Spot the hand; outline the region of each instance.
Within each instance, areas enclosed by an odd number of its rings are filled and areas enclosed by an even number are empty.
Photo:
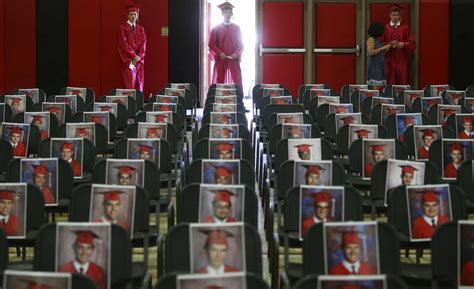
[[[392,46],[389,44],[388,44],[384,46],[383,45],[382,50],[383,52],[387,52]]]
[[[223,52],[220,53],[220,58],[223,60],[227,58],[227,55]]]
[[[139,62],[141,59],[138,55],[133,59],[137,62]]]
[[[405,45],[405,43],[403,42],[398,42],[397,44],[397,48],[403,48]]]

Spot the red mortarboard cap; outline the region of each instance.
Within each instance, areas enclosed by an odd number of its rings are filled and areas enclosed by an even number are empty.
[[[217,167],[215,171],[215,176],[220,177],[227,177],[231,175],[231,174],[230,170],[226,167]]]
[[[468,124],[472,124],[473,122],[473,118],[470,116],[466,117],[463,118],[463,123]]]
[[[20,98],[12,98],[12,104],[18,104],[23,101],[22,100],[21,98]]]
[[[79,230],[81,231],[77,231],[73,232],[76,234],[76,241],[74,242],[79,243],[93,245],[93,240],[95,239],[99,239],[99,236],[93,232],[91,231],[83,230]]]
[[[23,128],[19,127],[13,127],[11,128],[10,129],[10,133],[13,134],[21,134],[21,133],[23,130]]]
[[[33,115],[32,118],[33,116],[33,121],[36,122],[42,122],[42,118],[44,118],[44,116],[40,115]]]
[[[438,102],[438,101],[434,99],[429,99],[427,102],[428,106],[432,106],[439,103]]]
[[[357,133],[358,137],[368,137],[368,135],[370,131],[369,131],[365,129],[358,129],[360,130],[356,130],[355,133]]]
[[[75,89],[71,91],[71,94],[74,95],[78,95],[82,92],[79,90]]]
[[[51,106],[52,107],[47,107],[46,110],[52,113],[57,113],[59,109],[57,107]]]
[[[70,142],[64,142],[61,146],[61,150],[68,149],[73,150],[74,148],[74,143]]]
[[[286,104],[286,100],[283,98],[279,98],[275,99],[275,104]]]
[[[147,134],[158,134],[158,128],[148,128],[147,130]]]
[[[307,169],[306,174],[307,175],[311,174],[315,174],[319,175],[321,170],[323,170],[323,168],[321,166],[317,165],[305,165],[304,167]]]
[[[357,232],[344,232],[342,235],[342,246],[345,246],[349,244],[360,244],[360,240],[358,235]]]
[[[346,108],[343,106],[339,106],[335,108],[336,112],[338,113],[342,113],[346,112]]]
[[[9,190],[3,190],[1,191],[0,192],[0,200],[9,200],[13,201],[14,197],[14,193],[16,192]]]
[[[233,147],[233,145],[229,143],[219,143],[216,147],[217,150],[220,151],[231,151]]]
[[[375,94],[374,93],[369,91],[366,91],[362,93],[365,94],[366,97],[370,97],[369,98],[374,96]]]
[[[340,119],[342,120],[344,124],[352,124],[354,119],[354,117],[352,116],[347,116]]]
[[[102,119],[100,115],[92,115],[91,118],[92,122],[97,123],[101,123]]]
[[[155,122],[165,122],[167,118],[167,116],[162,114],[158,114],[154,116],[155,118]]]
[[[227,231],[219,229],[215,230],[207,230],[201,229],[200,232],[207,235],[206,245],[217,244],[223,245],[227,245],[228,244],[227,239],[228,241],[228,237],[233,237],[233,234]]]
[[[131,175],[136,169],[132,167],[128,166],[120,166],[115,168],[118,168],[120,174],[127,174]]]
[[[423,203],[426,202],[438,202],[437,193],[433,191],[425,191],[422,196],[422,198],[421,198]]]
[[[171,102],[170,98],[164,97],[166,98],[162,98],[161,97],[160,102],[165,103],[171,103]]]
[[[463,95],[460,93],[450,93],[450,95],[453,100],[457,100],[461,99]]]
[[[414,123],[414,118],[410,116],[408,116],[404,118],[404,123],[406,126],[409,125],[413,125]]]
[[[139,12],[139,10],[141,6],[136,4],[131,4],[125,7],[125,9],[126,9],[128,13],[133,12]]]
[[[219,9],[223,10],[227,9],[231,9],[236,8],[229,2],[227,1],[217,6]]]
[[[402,165],[400,166],[402,169],[402,173],[406,173],[413,174],[415,170],[416,171],[419,170],[414,167],[409,165]]]
[[[105,111],[106,112],[111,111],[109,110],[113,107],[106,105],[100,107],[100,111]]]
[[[454,112],[458,111],[457,110],[450,108],[445,108],[441,109],[444,113],[445,117],[446,116],[452,115]]]
[[[454,150],[461,151],[462,151],[462,145],[458,143],[455,143],[450,145],[451,151],[456,151]]]
[[[43,165],[33,165],[35,175],[36,174],[46,175],[47,169],[47,167]]]
[[[99,193],[104,195],[103,200],[104,202],[109,201],[120,201],[120,195],[124,193],[120,191],[108,191]]]
[[[297,148],[297,151],[298,153],[303,152],[308,152],[310,151],[310,147],[314,146],[313,145],[305,144],[299,144],[301,145],[293,146]]]
[[[152,147],[148,145],[142,144],[140,144],[139,147],[139,152],[142,153],[147,153],[151,151],[152,149]]]
[[[315,204],[322,203],[320,202],[324,202],[328,203],[330,198],[330,194],[329,193],[325,191],[321,191],[313,195],[314,201]]]
[[[447,90],[446,87],[440,86],[441,87],[436,87],[436,91],[439,92],[441,91],[442,92]]]
[[[76,128],[76,134],[87,134],[87,128]]]
[[[232,196],[235,194],[227,190],[213,190],[215,191],[210,191],[210,192],[215,194],[214,200],[216,201],[220,201],[230,203],[231,201],[231,196]]]
[[[168,106],[160,106],[159,109],[159,111],[171,111],[170,107]]]
[[[408,95],[411,100],[413,100],[419,97],[420,97],[420,95],[415,93],[409,93]]]
[[[435,132],[434,130],[430,129],[424,129],[420,131],[424,134],[423,135],[422,137],[433,137],[433,136]]]
[[[372,152],[380,151],[383,152],[385,148],[384,149],[385,145],[380,145],[380,144],[378,145],[372,145]]]

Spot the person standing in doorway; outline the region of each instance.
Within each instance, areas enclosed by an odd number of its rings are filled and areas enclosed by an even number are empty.
[[[374,23],[370,25],[368,31],[369,37],[367,40],[367,84],[370,86],[385,86],[386,84],[385,57],[385,53],[390,50],[391,46],[389,44],[383,45],[380,40],[380,38],[384,32],[384,25],[380,23]]]
[[[241,55],[243,51],[243,46],[241,30],[238,25],[230,22],[233,15],[233,10],[234,6],[229,2],[225,2],[217,6],[221,9],[224,19],[223,23],[216,26],[212,29],[210,35],[209,46],[212,56],[215,61],[213,73],[212,83],[233,83],[238,85],[242,90],[242,78],[240,65]]]

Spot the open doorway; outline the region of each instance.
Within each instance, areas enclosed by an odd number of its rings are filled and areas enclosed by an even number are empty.
[[[238,25],[241,29],[244,47],[240,65],[242,73],[243,89],[244,96],[250,95],[250,92],[255,83],[256,53],[255,54],[256,40],[256,0],[235,0],[230,2],[234,5],[232,22]],[[206,94],[210,85],[211,85],[214,62],[211,58],[208,47],[209,37],[211,29],[223,21],[223,17],[220,9],[216,7],[226,0],[201,0],[201,66],[200,70],[201,90],[201,103],[204,103]]]

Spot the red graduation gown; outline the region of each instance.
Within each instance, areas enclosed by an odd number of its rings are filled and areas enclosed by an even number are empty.
[[[468,261],[462,268],[460,285],[467,286],[474,286],[474,261]]]
[[[371,163],[367,163],[364,167],[364,175],[366,178],[370,178],[371,176],[371,175],[373,168],[374,165]]]
[[[329,275],[351,275],[354,274],[345,267],[344,266],[342,262],[332,267],[329,271]],[[376,270],[370,265],[368,263],[362,262],[361,261],[359,271],[357,275],[366,275],[377,274]]]
[[[429,159],[429,151],[425,148],[427,147],[423,146],[418,149],[418,159]]]
[[[9,236],[14,236],[18,235],[18,231],[17,231],[19,223],[19,221],[17,217],[13,215],[10,214],[8,220],[9,221],[5,224],[2,222],[0,222],[0,229],[2,229],[8,237]]]
[[[120,226],[127,231],[129,230],[129,228],[128,224],[120,220],[117,220],[115,224],[119,225]],[[98,223],[102,223],[104,222],[101,218],[97,218],[93,220],[95,221],[94,222]]]
[[[51,204],[56,203],[55,198],[51,190],[47,187],[42,187],[41,190],[42,193],[44,198],[45,204]]]
[[[435,227],[434,227],[426,222],[423,218],[423,216],[421,216],[412,221],[412,237],[415,239],[424,239],[431,238],[436,228],[445,223],[449,221],[448,217],[444,216],[438,216],[438,222]]]
[[[82,174],[81,166],[80,163],[74,160],[73,159],[70,163],[71,166],[73,170],[73,175],[76,176],[81,176]]]
[[[464,131],[462,131],[458,133],[458,138],[461,139],[470,139],[470,135],[468,134],[463,130]]]
[[[242,79],[240,65],[240,60],[243,49],[242,35],[239,26],[232,23],[228,25],[221,23],[213,28],[210,35],[209,46],[212,56],[215,61],[213,73],[212,83],[234,83],[242,86]],[[227,56],[231,56],[232,54],[236,54],[238,58],[232,59],[220,59],[220,52],[224,52]]]
[[[224,264],[224,271],[225,273],[234,272],[238,272],[240,271],[231,266]],[[197,273],[202,274],[208,274],[207,267],[202,267],[197,269]]]
[[[25,157],[26,155],[26,147],[24,143],[20,143],[14,148],[13,149],[13,155],[19,157]]]
[[[385,63],[387,74],[387,84],[408,84],[408,57],[413,52],[416,47],[415,40],[407,25],[403,24],[397,27],[391,26],[388,22],[385,27],[385,31],[381,41],[386,44],[394,40],[405,43],[404,48],[392,48],[385,54]]]
[[[97,284],[98,288],[99,289],[106,289],[106,283],[105,274],[102,268],[96,264],[92,262],[89,262],[89,266],[87,272],[86,271],[84,275],[85,275],[90,278]],[[62,266],[61,268],[60,266],[59,272],[80,273],[78,272],[77,272],[74,266],[72,261],[70,261]]]
[[[447,178],[456,178],[457,176],[457,170],[453,163],[449,163],[449,164],[445,166],[444,171],[444,177]]]
[[[48,132],[45,130],[40,130],[40,139],[43,140],[49,137]]]
[[[147,40],[144,28],[137,23],[135,28],[132,28],[127,22],[122,24],[121,24],[117,39],[118,45],[118,49],[122,66],[122,73],[124,84],[124,88],[129,89],[138,89],[143,92],[144,82],[144,62],[146,50],[146,44]],[[137,55],[140,57],[140,61],[135,64],[134,70],[130,70],[130,63]]]

